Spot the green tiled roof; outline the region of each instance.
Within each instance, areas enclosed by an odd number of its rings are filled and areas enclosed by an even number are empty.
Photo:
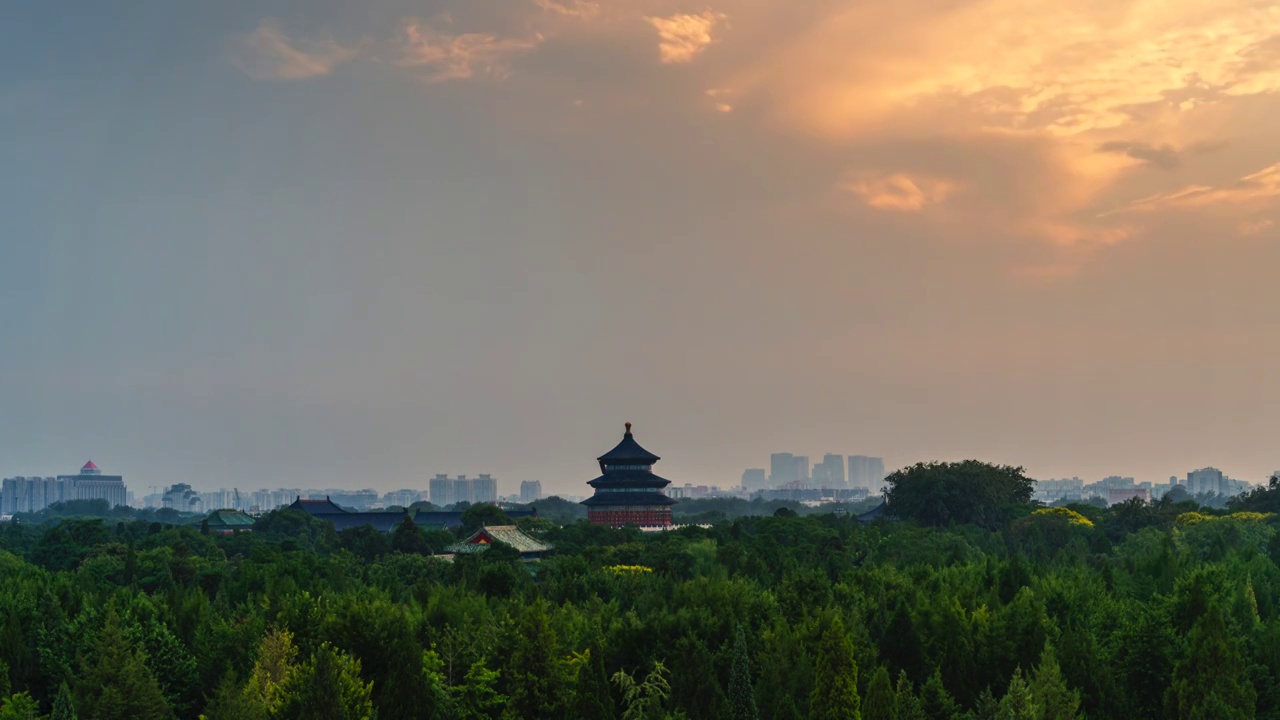
[[[254,524],[254,519],[243,512],[227,509],[222,509],[213,512],[208,516],[207,521],[210,527],[247,527]]]
[[[461,542],[447,547],[448,551],[454,553],[472,553],[481,551],[487,548],[490,543],[497,542],[510,546],[522,553],[539,553],[551,550],[552,546],[526,534],[513,525],[505,526],[487,526],[483,527]]]

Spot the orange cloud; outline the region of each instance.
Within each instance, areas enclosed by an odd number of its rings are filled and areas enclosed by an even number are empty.
[[[585,0],[572,0],[565,2],[554,0],[532,0],[533,4],[545,11],[562,16],[583,19],[594,17],[599,14],[601,9],[598,3]]]
[[[478,74],[483,74],[501,78],[507,74],[509,61],[512,56],[536,48],[543,39],[539,34],[529,38],[503,38],[487,33],[470,33],[451,35],[437,31],[424,23],[412,20],[406,24],[403,32],[405,40],[400,56],[395,64],[402,67],[427,69],[427,82],[441,82],[450,80],[470,78]]]
[[[1280,162],[1245,176],[1229,186],[1217,187],[1202,185],[1188,186],[1173,192],[1149,196],[1135,201],[1121,209],[1103,214],[1109,215],[1121,212],[1149,212],[1171,208],[1203,208],[1226,205],[1240,205],[1274,200],[1280,197]]]
[[[260,80],[297,80],[327,75],[337,66],[354,58],[357,54],[355,49],[344,46],[329,38],[314,40],[289,37],[279,26],[279,20],[266,17],[253,32],[232,39],[229,58],[233,64],[252,78]]]
[[[956,184],[943,179],[924,176],[911,177],[902,172],[879,176],[857,176],[846,178],[841,184],[841,188],[857,196],[870,207],[883,210],[904,211],[920,211],[926,207],[943,201],[957,189]]]
[[[668,64],[689,63],[713,41],[712,29],[727,18],[725,14],[708,10],[700,14],[677,14],[666,17],[645,16],[645,20],[657,30],[659,37],[659,50],[661,62]]]

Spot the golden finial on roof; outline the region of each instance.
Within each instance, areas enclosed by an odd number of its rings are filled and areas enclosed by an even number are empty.
[[[630,422],[625,422],[625,434],[630,435],[631,433],[632,423]]]

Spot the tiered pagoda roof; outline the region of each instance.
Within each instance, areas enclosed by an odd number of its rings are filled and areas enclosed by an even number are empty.
[[[602,524],[616,524],[634,516],[635,524],[670,523],[669,507],[677,502],[661,492],[671,482],[653,473],[652,467],[660,458],[638,444],[631,431],[631,423],[627,422],[622,441],[611,450],[597,458],[602,475],[587,482],[595,491],[594,495],[581,503],[594,513],[599,513],[593,521]],[[628,514],[641,509],[644,513],[637,515]]]

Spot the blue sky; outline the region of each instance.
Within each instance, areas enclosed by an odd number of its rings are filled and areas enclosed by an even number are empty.
[[[773,451],[885,454],[889,465],[966,456],[1025,464],[1034,476],[1127,474],[1157,481],[1209,463],[1252,481],[1275,469],[1278,304],[1273,301],[1280,143],[1273,130],[1279,21],[1264,3],[1128,2],[1074,6],[969,0],[942,14],[925,1],[888,10],[855,0],[785,3],[432,2],[133,4],[127,12],[89,3],[16,7],[0,32],[0,315],[5,333],[0,362],[0,474],[57,474],[92,458],[136,484],[411,486],[435,472],[487,472],[571,492],[629,419],[675,481],[730,483]],[[1021,12],[1017,36],[988,20]]]

